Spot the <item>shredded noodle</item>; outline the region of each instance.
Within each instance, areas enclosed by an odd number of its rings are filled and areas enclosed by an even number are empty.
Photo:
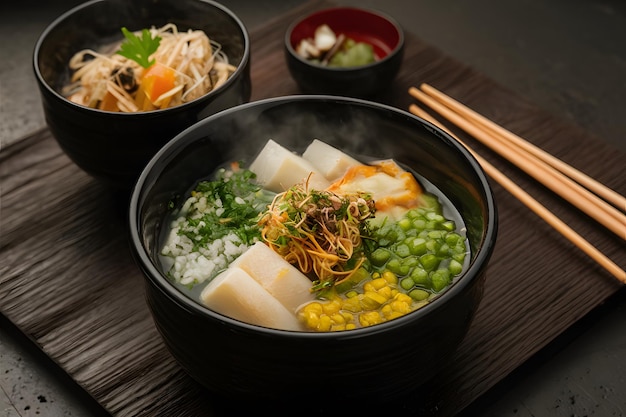
[[[374,201],[367,195],[359,193],[339,195],[326,191],[306,190],[305,184],[298,184],[287,191],[277,195],[260,221],[262,237],[269,247],[306,274],[313,274],[316,281],[314,288],[320,289],[337,284],[348,278],[361,266],[365,259],[362,253],[357,251],[361,246],[362,235],[366,220],[374,214]]]

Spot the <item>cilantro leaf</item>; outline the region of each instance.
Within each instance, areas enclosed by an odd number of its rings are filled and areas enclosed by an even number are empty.
[[[136,36],[133,32],[130,32],[127,28],[123,27],[121,30],[125,37],[125,41],[121,44],[120,48],[116,53],[134,61],[143,67],[147,68],[154,64],[155,60],[149,60],[150,56],[158,49],[161,39],[159,36],[152,37],[148,29],[143,29],[141,33],[141,37]]]

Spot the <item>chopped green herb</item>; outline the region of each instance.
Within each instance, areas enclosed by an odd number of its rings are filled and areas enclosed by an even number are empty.
[[[161,37],[157,36],[153,37],[148,29],[143,29],[141,33],[141,37],[136,36],[133,32],[130,32],[125,26],[121,30],[125,37],[125,41],[121,44],[120,48],[116,53],[136,62],[144,68],[148,68],[155,63],[155,60],[150,60],[150,56],[157,50],[160,44]]]
[[[188,236],[199,247],[205,246],[209,243],[233,232],[246,244],[252,244],[261,236],[259,227],[257,223],[259,215],[272,200],[274,194],[264,191],[254,180],[257,175],[246,169],[239,169],[235,171],[220,169],[214,180],[200,182],[192,194],[197,200],[205,199],[203,211],[191,210],[186,216],[187,225],[181,228],[180,233]]]

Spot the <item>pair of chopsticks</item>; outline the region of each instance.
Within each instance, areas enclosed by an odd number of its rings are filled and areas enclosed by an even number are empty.
[[[528,142],[431,86],[423,83],[419,89],[414,87],[409,88],[409,94],[505,158],[582,211],[622,239],[626,241],[626,216],[621,210],[626,210],[626,198],[590,177]],[[432,116],[413,103],[409,108],[410,112],[426,120],[444,130],[465,146],[476,159],[488,175],[566,238],[620,281],[626,284],[626,272],[496,168],[470,148]]]

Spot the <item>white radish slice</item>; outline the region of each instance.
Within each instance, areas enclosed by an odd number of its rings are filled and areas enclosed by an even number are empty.
[[[295,313],[291,312],[247,273],[240,268],[230,267],[215,278],[204,288],[201,294],[201,300],[209,308],[219,313],[247,323],[271,328],[287,330],[302,330]]]

